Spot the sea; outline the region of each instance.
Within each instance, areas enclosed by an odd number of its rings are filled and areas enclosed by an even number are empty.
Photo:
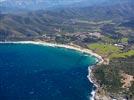
[[[88,73],[88,67],[90,67],[96,64],[96,60],[97,58],[91,55],[83,53],[78,51],[65,48],[46,46],[34,44],[30,44],[6,43],[0,43],[0,100],[92,100],[92,93],[95,89],[96,88],[93,83],[89,81],[87,77]]]

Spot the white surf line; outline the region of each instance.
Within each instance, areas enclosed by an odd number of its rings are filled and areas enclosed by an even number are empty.
[[[91,55],[94,56],[99,59],[99,63],[98,61],[99,64],[103,63],[104,60],[103,59],[101,56],[88,49],[80,47],[75,47],[70,45],[60,44],[54,43],[50,43],[42,41],[37,42],[35,41],[14,41],[16,42],[11,41],[8,41],[4,42],[0,42],[1,43],[13,43],[26,44],[34,44],[48,46],[54,47],[58,47],[70,49],[82,52],[82,53],[86,53]]]
[[[91,74],[92,72],[91,68],[96,66],[89,66],[88,69],[88,73],[87,77],[91,83],[93,83],[96,88],[98,88],[97,84],[95,84],[91,78]],[[93,96],[89,98],[92,100],[94,100],[94,99],[96,92],[96,90],[92,90],[91,95]]]
[[[70,45],[60,44],[54,43],[50,43],[42,41],[37,41],[39,42],[33,41],[7,41],[5,42],[0,42],[1,43],[7,43],[22,44],[31,44],[42,45],[46,46],[57,47],[69,49],[75,50],[80,52],[89,54],[96,57],[97,59],[98,57],[97,61],[98,59],[97,64],[102,64],[104,62],[103,58],[99,55],[88,49],[80,47],[79,45],[79,47],[75,47]],[[88,78],[90,82],[94,84],[96,88],[98,87],[91,79],[91,75],[90,75],[92,72],[91,68],[95,66],[89,66],[88,69],[88,73],[87,78]],[[89,99],[94,100],[95,95],[96,91],[97,90],[93,90],[91,93],[92,97]]]

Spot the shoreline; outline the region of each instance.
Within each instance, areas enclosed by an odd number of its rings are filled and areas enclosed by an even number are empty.
[[[32,44],[45,46],[56,47],[69,49],[77,51],[88,54],[97,58],[98,61],[97,61],[95,65],[98,64],[102,64],[104,62],[103,58],[99,55],[95,53],[91,50],[84,48],[81,47],[77,45],[77,47],[73,45],[60,44],[54,43],[50,43],[43,41],[7,41],[5,42],[0,42],[1,43],[8,43],[23,44]],[[98,88],[98,86],[94,81],[92,77],[92,68],[95,66],[91,66],[89,67],[88,68],[88,73],[87,77],[91,83],[93,83],[96,88]],[[93,96],[89,99],[94,100],[97,89],[96,90],[92,90],[91,95]]]
[[[77,45],[77,47],[72,45],[60,44],[54,43],[50,43],[43,41],[8,41],[4,42],[0,42],[1,43],[12,43],[25,44],[31,44],[42,45],[46,46],[55,47],[63,48],[75,50],[80,52],[89,54],[97,58],[98,58],[98,60],[97,64],[102,64],[104,61],[102,57],[96,53],[95,53],[91,50],[84,48],[81,47]]]

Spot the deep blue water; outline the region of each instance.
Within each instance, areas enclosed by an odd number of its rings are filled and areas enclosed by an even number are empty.
[[[96,58],[94,57],[88,56],[77,51],[61,48],[43,46],[31,44],[0,44],[0,100],[89,100],[90,94],[93,89],[93,84],[89,81],[87,77],[88,73],[88,66],[91,65],[95,64],[96,60]]]

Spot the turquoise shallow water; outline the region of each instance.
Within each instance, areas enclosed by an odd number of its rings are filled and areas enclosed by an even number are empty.
[[[0,100],[88,100],[91,95],[91,91],[95,88],[91,82],[90,83],[87,77],[88,73],[88,68],[89,64],[90,66],[96,63],[96,58],[91,56],[88,56],[80,52],[63,48],[50,47],[31,44],[12,44],[8,43],[10,44],[0,44]]]

